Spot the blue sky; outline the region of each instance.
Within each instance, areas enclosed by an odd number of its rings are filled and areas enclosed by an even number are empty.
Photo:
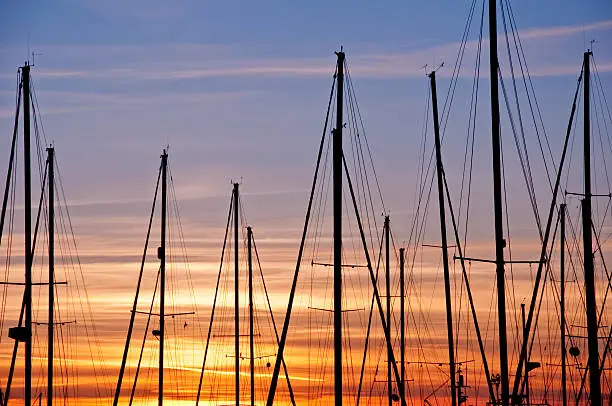
[[[447,64],[440,72],[439,90],[444,95],[469,6],[467,2],[374,3],[370,2],[310,2],[306,3],[264,2],[59,1],[55,2],[5,4],[0,19],[0,123],[8,135],[12,127],[16,68],[27,57],[28,49],[37,53],[33,74],[47,136],[55,142],[71,200],[76,203],[135,202],[148,200],[160,149],[168,143],[181,197],[188,199],[227,195],[230,179],[244,178],[245,190],[254,193],[297,193],[304,198],[310,179],[335,58],[332,52],[344,44],[355,80],[356,90],[390,210],[402,214],[401,223],[409,222],[409,200],[412,192],[428,86],[422,65]],[[609,82],[612,69],[612,5],[606,1],[578,2],[518,1],[513,6],[547,128],[556,141],[561,138],[586,42],[595,37],[595,55],[604,85]],[[473,24],[458,100],[468,95],[477,23]],[[447,138],[449,151],[463,143],[464,113],[461,101],[451,117],[457,135]],[[448,153],[446,165],[460,164],[461,158]],[[483,120],[482,135],[488,146],[487,125]],[[97,207],[94,214],[103,216],[105,208]],[[489,160],[484,159],[481,168],[490,168]],[[302,204],[293,213],[301,218]],[[262,220],[271,215],[261,212]]]
[[[135,44],[169,42],[187,42],[221,44],[247,44],[275,48],[299,48],[325,44],[330,41],[334,44],[342,40],[353,43],[373,42],[398,43],[419,38],[455,39],[468,3],[455,1],[406,3],[399,1],[390,1],[383,4],[364,1],[355,2],[343,1],[334,2],[316,1],[305,3],[289,3],[282,1],[244,2],[233,1],[221,2],[180,1],[170,3],[159,1],[103,2],[62,0],[51,3],[22,2],[18,4],[5,5],[2,20],[2,44],[23,44],[27,36],[21,32],[25,20],[30,32],[32,44],[98,45],[103,44]],[[602,19],[611,12],[609,2],[602,0],[583,2],[561,1],[541,1],[536,4],[524,0],[513,3],[518,19],[524,27],[583,24]]]
[[[33,76],[48,139],[54,140],[69,199],[80,207],[83,228],[88,228],[88,218],[146,211],[161,149],[168,144],[179,195],[193,209],[190,219],[214,223],[214,219],[202,219],[197,208],[203,198],[215,198],[215,212],[223,213],[231,179],[244,179],[244,193],[262,194],[272,201],[285,199],[295,202],[282,210],[289,218],[302,218],[335,60],[333,51],[344,44],[387,205],[402,228],[409,224],[422,129],[428,91],[424,65],[447,64],[439,73],[439,92],[445,95],[469,6],[467,2],[374,3],[368,2],[314,2],[289,4],[285,2],[165,2],[161,1],[109,2],[64,1],[38,4],[31,2],[6,5],[0,19],[0,123],[6,135],[12,130],[16,67],[26,59],[28,51],[37,53]],[[518,1],[513,7],[545,122],[555,148],[562,138],[586,40],[596,38],[595,55],[604,85],[609,84],[612,67],[612,7],[607,1],[580,2]],[[470,85],[477,33],[477,20],[470,31],[470,41],[451,117],[446,147],[450,152],[463,147]],[[476,163],[484,196],[490,196],[487,110],[483,102],[480,127],[482,158]],[[252,221],[267,224],[267,219],[278,217],[264,205],[255,205]],[[461,166],[462,154],[446,153],[445,159],[449,172]],[[487,100],[487,64],[483,64],[483,100]],[[508,77],[508,64],[501,55],[503,74]],[[523,207],[525,199],[517,199],[516,207]],[[500,39],[500,53],[506,49]]]

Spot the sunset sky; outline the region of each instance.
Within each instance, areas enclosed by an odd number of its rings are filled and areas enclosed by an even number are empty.
[[[5,178],[13,126],[18,67],[28,60],[34,63],[32,78],[47,141],[54,144],[97,334],[95,354],[103,354],[103,397],[90,404],[107,405],[118,373],[162,149],[167,146],[189,266],[184,265],[182,247],[175,242],[176,301],[184,309],[196,307],[197,315],[176,321],[185,342],[171,360],[177,372],[169,372],[168,387],[182,394],[170,404],[193,404],[192,395],[199,374],[233,182],[240,181],[244,225],[253,227],[278,327],[282,326],[336,60],[333,52],[344,47],[386,211],[391,217],[395,248],[411,243],[410,228],[416,213],[415,197],[425,117],[431,123],[426,72],[444,63],[438,74],[438,91],[443,104],[471,2],[463,1],[412,2],[316,1],[289,4],[283,1],[92,1],[60,0],[52,2],[4,2],[0,10],[0,180]],[[609,0],[571,1],[516,1],[512,5],[554,158],[558,160],[584,51],[592,46],[602,88],[612,89],[612,4]],[[307,307],[330,307],[329,270],[310,286],[310,261],[297,299],[295,335],[290,337],[287,360],[295,391],[302,400],[311,387],[322,386],[321,404],[327,404],[331,388],[331,349],[319,353],[308,348],[307,322],[325,325],[312,334],[331,338],[331,314],[310,315]],[[488,98],[488,55],[483,53],[474,179],[470,254],[486,257],[493,256]],[[424,251],[412,264],[419,287],[411,295],[416,325],[431,323],[429,352],[418,353],[418,332],[409,331],[412,360],[445,362],[446,351],[439,252]],[[481,4],[477,7],[443,146],[446,171],[452,192],[459,193]],[[532,259],[539,254],[538,238],[517,163],[510,128],[502,130],[508,150],[508,212],[513,214],[513,256]],[[224,337],[212,350],[214,369],[203,389],[217,386],[226,403],[233,402],[231,368],[232,340]],[[485,321],[492,297],[494,268],[473,264],[473,289]],[[539,188],[540,215],[545,221],[550,195],[530,121],[526,132],[533,159],[534,182]],[[149,305],[157,268],[154,251],[160,241],[155,220],[140,311]],[[85,396],[95,397],[90,350],[75,338]],[[231,263],[225,264],[219,329],[231,332]],[[347,307],[369,307],[371,293],[366,272],[355,277]],[[531,297],[531,268],[517,270],[513,313]],[[265,354],[275,352],[270,333],[262,287],[256,287],[263,335],[257,349]],[[309,255],[329,261],[331,196],[320,237],[323,248],[310,247]],[[439,244],[437,201],[434,193],[422,243]],[[0,344],[0,388],[4,389],[12,345],[3,329]],[[424,385],[414,384],[415,405],[444,381],[444,373],[436,370]],[[14,326],[22,292],[9,287],[6,326]],[[261,366],[257,403],[263,403],[270,370]],[[603,173],[612,151],[597,152],[597,168]],[[344,246],[359,247],[353,219]],[[17,200],[15,234],[22,232],[22,200]],[[347,324],[362,325],[368,312],[347,315]],[[379,234],[383,210],[376,190],[375,213]],[[353,346],[353,368],[359,369],[362,347]],[[287,389],[281,379],[278,403],[288,404]],[[470,393],[473,404],[485,402],[486,392]],[[148,342],[148,361],[154,367],[155,342]],[[144,317],[137,322],[136,348],[144,330]],[[509,67],[504,53],[501,68],[509,87]],[[152,383],[155,368],[145,368],[141,376]],[[611,192],[602,175],[597,194]],[[22,279],[22,269],[14,265],[10,280]],[[146,404],[154,392],[139,393],[139,404]],[[351,335],[360,339],[366,332],[351,326]],[[413,369],[410,378],[424,379],[425,372]],[[568,202],[572,215],[576,215],[579,200]],[[3,269],[7,247],[3,234],[1,253]],[[495,333],[491,319],[487,337],[493,344]],[[351,251],[345,262],[364,261]],[[22,252],[22,238],[18,237],[12,251]],[[472,342],[460,358],[476,353]],[[372,393],[380,395],[385,384],[376,383]],[[572,170],[580,175],[581,160],[573,162]],[[178,224],[174,219],[170,230],[177,238]],[[83,286],[74,286],[73,294],[84,295]],[[374,374],[374,362],[368,379],[387,379]],[[426,151],[433,146],[429,126]],[[458,287],[460,279],[458,266],[453,272]],[[185,278],[190,273],[195,295]],[[243,384],[249,379],[245,360]],[[507,52],[500,35],[500,53]],[[347,393],[356,383],[347,379]],[[309,369],[319,369],[320,375],[310,375]],[[582,190],[578,177],[573,189]],[[379,334],[374,348],[382,348]],[[457,328],[468,328],[463,318]],[[484,378],[474,385],[484,389]],[[384,360],[377,363],[387,373]]]

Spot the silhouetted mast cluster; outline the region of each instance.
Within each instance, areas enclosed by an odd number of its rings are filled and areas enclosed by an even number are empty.
[[[488,391],[488,404],[498,406],[532,406],[533,370],[542,364],[531,360],[531,351],[536,332],[538,299],[543,295],[542,279],[549,266],[549,242],[553,233],[553,219],[557,219],[559,230],[559,330],[553,333],[560,335],[561,399],[564,406],[570,404],[567,350],[568,344],[566,246],[567,204],[556,205],[581,82],[583,77],[583,126],[584,192],[581,197],[583,272],[588,355],[578,402],[588,373],[588,397],[591,405],[603,405],[602,374],[608,346],[600,359],[598,334],[602,317],[598,318],[593,236],[594,229],[592,201],[591,158],[591,50],[585,52],[582,67],[554,185],[545,232],[540,227],[541,253],[538,261],[505,260],[504,215],[504,189],[499,87],[501,74],[498,56],[497,5],[496,0],[488,0],[490,101],[495,258],[486,260],[464,256],[442,159],[442,140],[435,69],[427,74],[430,84],[443,275],[448,360],[437,364],[449,379],[424,399],[424,403],[441,388],[449,386],[451,406],[466,404],[468,398],[464,364],[457,352],[456,332],[459,321],[454,316],[452,279],[448,248],[447,214],[450,218],[458,254],[453,258],[460,261],[461,272]],[[357,196],[343,149],[345,98],[351,103],[351,78],[342,47],[336,54],[335,73],[293,280],[283,326],[280,336],[272,319],[277,350],[266,401],[267,406],[274,405],[282,365],[292,404],[296,404],[286,365],[286,348],[297,285],[326,136],[330,109],[335,93],[335,124],[331,132],[333,234],[332,238],[333,266],[333,308],[327,311],[333,312],[333,394],[335,406],[342,406],[347,400],[345,371],[347,354],[344,348],[346,337],[343,303],[343,266],[343,216],[346,212],[342,196],[351,196],[347,201],[355,218],[364,255],[369,278],[367,287],[372,289],[372,311],[376,307],[384,336],[385,372],[386,394],[383,401],[390,406],[398,401],[407,406],[406,347],[406,248],[399,248],[399,344],[394,344],[393,329],[390,214],[384,213],[384,225],[379,257],[381,261],[384,243],[385,303],[381,297],[378,276],[371,261]],[[135,295],[112,405],[118,406],[128,362],[128,355],[137,313],[148,314],[147,329],[152,316],[159,316],[159,328],[152,333],[159,341],[157,352],[157,405],[164,405],[164,371],[169,358],[165,356],[166,338],[166,318],[194,312],[166,313],[168,216],[168,152],[163,149]],[[33,406],[32,391],[32,286],[45,284],[32,282],[32,269],[38,222],[32,231],[31,115],[30,64],[21,67],[21,81],[15,128],[0,223],[0,235],[3,229],[16,144],[19,104],[23,98],[24,218],[24,284],[23,300],[18,326],[9,329],[9,337],[15,340],[7,386],[0,406],[7,406],[16,362],[18,344],[24,342],[24,404]],[[499,373],[491,374],[464,261],[484,262],[495,265],[495,279]],[[54,406],[54,381],[56,283],[55,261],[55,176],[55,148],[48,147],[43,186],[48,184],[48,242],[47,405]],[[233,380],[233,395],[236,406],[241,402],[241,360],[248,357],[241,355],[240,294],[240,204],[239,183],[233,183],[232,193],[221,260],[223,265],[226,243],[233,246],[233,331],[229,328],[233,342]],[[513,382],[510,374],[506,290],[506,263],[538,264],[530,303],[521,303],[520,326],[516,348],[520,348]],[[149,312],[137,311],[146,257],[159,188],[161,189],[160,220],[159,273]],[[246,226],[248,284],[247,289],[250,406],[256,405],[255,360],[256,315],[254,293],[254,253],[259,264],[252,227]],[[200,401],[217,302],[222,265],[219,271],[197,396],[196,406]],[[142,355],[142,349],[129,403],[133,401]],[[364,371],[362,366],[357,398],[359,405]],[[369,323],[364,352],[365,365],[370,335]],[[156,297],[159,304],[159,314],[152,312]],[[394,349],[399,349],[399,368]]]

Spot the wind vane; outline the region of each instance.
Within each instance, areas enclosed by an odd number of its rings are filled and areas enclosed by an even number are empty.
[[[429,76],[432,72],[436,72],[444,66],[444,61],[442,61],[438,66],[437,68],[430,70],[432,71],[427,71],[428,64],[426,64],[420,68],[425,70],[426,76]]]

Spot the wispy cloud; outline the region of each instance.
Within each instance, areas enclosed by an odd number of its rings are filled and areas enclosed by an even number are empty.
[[[186,102],[194,104],[201,103],[216,103],[223,101],[241,99],[252,95],[254,91],[241,90],[237,91],[218,91],[181,93],[171,92],[138,95],[122,93],[107,93],[91,91],[68,91],[46,90],[39,96],[45,100],[44,116],[63,114],[69,114],[81,112],[107,110],[119,110],[128,107],[142,107],[169,103]],[[58,75],[53,70],[50,74],[45,70],[36,73],[37,78],[85,78],[90,73],[86,72],[79,76],[75,71],[68,75]],[[16,110],[8,108],[0,108],[0,119],[14,117]],[[105,75],[96,75],[101,78]]]
[[[333,65],[328,57],[315,58],[311,57],[287,57],[243,59],[235,48],[192,44],[160,44],[153,53],[130,46],[122,47],[118,46],[74,47],[51,47],[47,53],[44,49],[42,53],[55,58],[63,56],[69,59],[65,62],[72,66],[82,66],[82,69],[46,68],[43,63],[37,72],[37,77],[41,79],[116,79],[154,81],[186,80],[223,77],[315,77],[332,75]],[[532,57],[530,61],[533,76],[561,76],[575,73],[577,67],[568,63],[567,48],[559,42],[573,36],[582,38],[584,32],[612,31],[612,19],[589,24],[526,29],[518,32],[528,55]],[[423,65],[434,58],[449,61],[454,60],[460,44],[456,42],[436,45],[404,52],[373,54],[353,54],[350,59],[352,73],[357,76],[375,78],[419,77],[424,74]],[[111,66],[89,69],[87,59],[91,56],[91,65],[101,66],[94,61],[113,61]],[[599,67],[599,72],[611,72],[612,61],[603,60]],[[467,54],[476,52],[477,40],[467,42]],[[549,66],[551,52],[555,54],[559,63]],[[546,50],[546,57],[539,57],[535,49]],[[462,75],[468,76],[472,73],[467,69]],[[506,38],[500,34],[500,43]],[[55,65],[62,66],[56,59]]]
[[[584,33],[588,32],[612,29],[612,20],[604,20],[606,21],[595,22],[583,25],[577,25],[553,27],[548,27],[528,29],[520,32],[521,39],[543,38],[550,37],[561,37],[571,35],[578,33]]]

